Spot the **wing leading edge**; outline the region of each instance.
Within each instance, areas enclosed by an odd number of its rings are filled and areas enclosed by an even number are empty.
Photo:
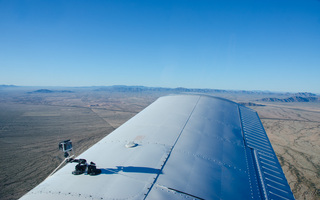
[[[194,95],[163,96],[78,157],[90,161],[94,161],[102,173],[95,176],[91,176],[84,174],[75,176],[71,173],[75,166],[71,162],[25,195],[20,199],[169,199],[183,199],[187,198],[200,199],[294,199],[294,198],[277,158],[256,112],[230,101],[214,97]]]

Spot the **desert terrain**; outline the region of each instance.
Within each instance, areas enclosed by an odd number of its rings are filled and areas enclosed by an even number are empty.
[[[58,143],[63,140],[72,139],[75,155],[78,155],[107,135],[161,96],[173,93],[202,93],[225,98],[241,103],[257,111],[280,162],[296,199],[320,199],[320,102],[288,102],[260,101],[264,98],[275,98],[286,99],[293,94],[281,93],[234,91],[199,90],[191,90],[179,88],[174,90],[161,88],[125,87],[103,88],[54,88],[46,89],[26,87],[0,88],[0,167],[1,171],[0,178],[0,199],[17,199],[43,181],[63,160],[63,153],[58,150]]]

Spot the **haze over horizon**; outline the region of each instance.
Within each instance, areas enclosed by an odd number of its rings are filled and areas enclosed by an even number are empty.
[[[316,0],[264,0],[260,1],[248,0],[242,1],[196,0],[175,0],[131,1],[127,0],[111,1],[60,0],[54,1],[27,0],[15,1],[0,1],[0,84],[27,86],[84,86],[139,85],[154,87],[165,87],[206,88],[230,90],[264,90],[284,92],[305,92],[320,93],[320,1]]]

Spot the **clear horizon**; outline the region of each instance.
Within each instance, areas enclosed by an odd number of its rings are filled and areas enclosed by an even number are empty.
[[[127,0],[111,1],[94,0],[44,1],[38,0],[0,1],[0,84],[24,86],[46,86],[78,87],[85,86],[140,85],[149,87],[190,88],[206,88],[226,90],[234,90],[288,92],[305,92],[320,93],[320,1],[314,0],[305,1],[299,0],[264,0],[260,1],[248,0],[242,1],[196,0],[158,0],[148,1],[144,0],[132,1]]]

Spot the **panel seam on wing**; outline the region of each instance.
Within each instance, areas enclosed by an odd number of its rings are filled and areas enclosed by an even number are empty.
[[[168,187],[162,185],[156,184],[157,187],[167,190],[175,192],[181,194],[186,195],[186,196],[201,200],[205,200],[202,198],[197,196],[184,192],[183,191]]]
[[[189,116],[181,130],[176,140],[171,148],[169,153],[160,170],[160,172],[162,171],[172,152],[180,137],[189,121],[193,113],[201,98],[201,96],[199,96],[199,97]],[[144,200],[145,200],[152,189],[158,178],[160,174],[161,173],[159,173],[154,180],[154,181],[150,187],[148,191],[145,195]]]

